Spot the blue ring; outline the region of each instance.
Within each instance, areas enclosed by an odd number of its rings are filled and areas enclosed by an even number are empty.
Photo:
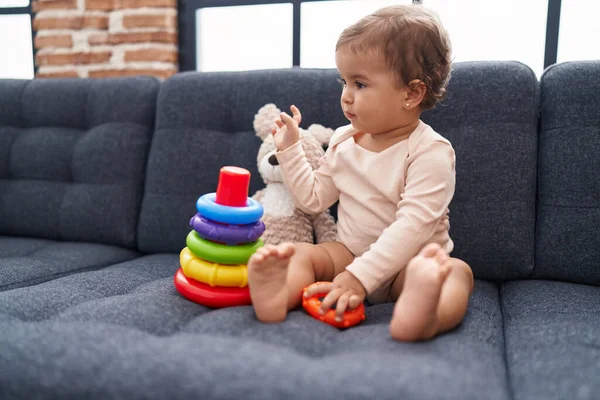
[[[217,222],[227,224],[240,225],[253,224],[259,221],[263,214],[263,206],[254,199],[248,198],[246,207],[234,207],[221,205],[216,203],[216,193],[209,193],[200,197],[197,201],[196,206],[198,213],[208,219]]]

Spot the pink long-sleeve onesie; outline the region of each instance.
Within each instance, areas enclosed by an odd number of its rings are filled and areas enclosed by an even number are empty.
[[[359,132],[350,126],[338,128],[333,136],[319,169],[313,171],[306,158],[300,142],[277,154],[284,182],[292,194],[298,207],[308,213],[318,213],[330,207],[338,200],[338,238],[354,255],[356,259],[345,269],[356,277],[366,289],[369,301],[376,303],[390,301],[389,290],[393,279],[426,244],[436,242],[448,253],[452,252],[453,244],[448,231],[448,207],[455,191],[455,154],[450,142],[434,131],[429,125],[420,120],[418,125],[408,138],[380,152],[373,152],[359,146],[354,139],[354,135]]]

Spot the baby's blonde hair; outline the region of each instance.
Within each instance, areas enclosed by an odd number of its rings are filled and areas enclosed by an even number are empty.
[[[389,69],[395,74],[398,86],[415,90],[416,86],[410,87],[409,83],[415,79],[422,81],[426,87],[426,92],[421,104],[421,110],[427,110],[432,108],[445,97],[446,89],[451,73],[451,45],[449,37],[436,14],[419,5],[399,5],[382,8],[363,18],[343,31],[337,42],[336,51],[342,48],[349,48],[353,53],[370,54],[375,53],[383,57]]]

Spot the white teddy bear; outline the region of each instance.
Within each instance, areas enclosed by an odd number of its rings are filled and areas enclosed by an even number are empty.
[[[276,149],[271,131],[276,126],[275,121],[279,116],[281,112],[274,104],[267,104],[261,108],[255,116],[254,127],[256,133],[263,141],[257,156],[258,170],[266,185],[264,189],[260,190],[254,194],[253,198],[262,204],[264,210],[264,214],[261,220],[265,223],[266,229],[262,237],[265,243],[273,245],[288,242],[319,243],[336,240],[337,232],[335,221],[328,210],[315,215],[309,215],[296,207],[294,199],[284,185],[276,156]],[[318,168],[319,162],[325,153],[323,145],[328,143],[334,131],[317,124],[313,124],[307,130],[300,128],[300,139],[307,158],[313,169]]]

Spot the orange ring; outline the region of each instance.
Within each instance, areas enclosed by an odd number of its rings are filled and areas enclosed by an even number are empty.
[[[304,298],[304,293],[311,287],[324,282],[317,282],[303,289],[302,304],[309,315],[316,319],[338,328],[348,328],[357,325],[365,319],[365,311],[364,302],[354,309],[345,312],[343,320],[339,322],[335,320],[336,315],[333,309],[328,310],[325,315],[321,315],[319,311],[321,304],[319,297],[326,293],[318,293],[308,298]]]

